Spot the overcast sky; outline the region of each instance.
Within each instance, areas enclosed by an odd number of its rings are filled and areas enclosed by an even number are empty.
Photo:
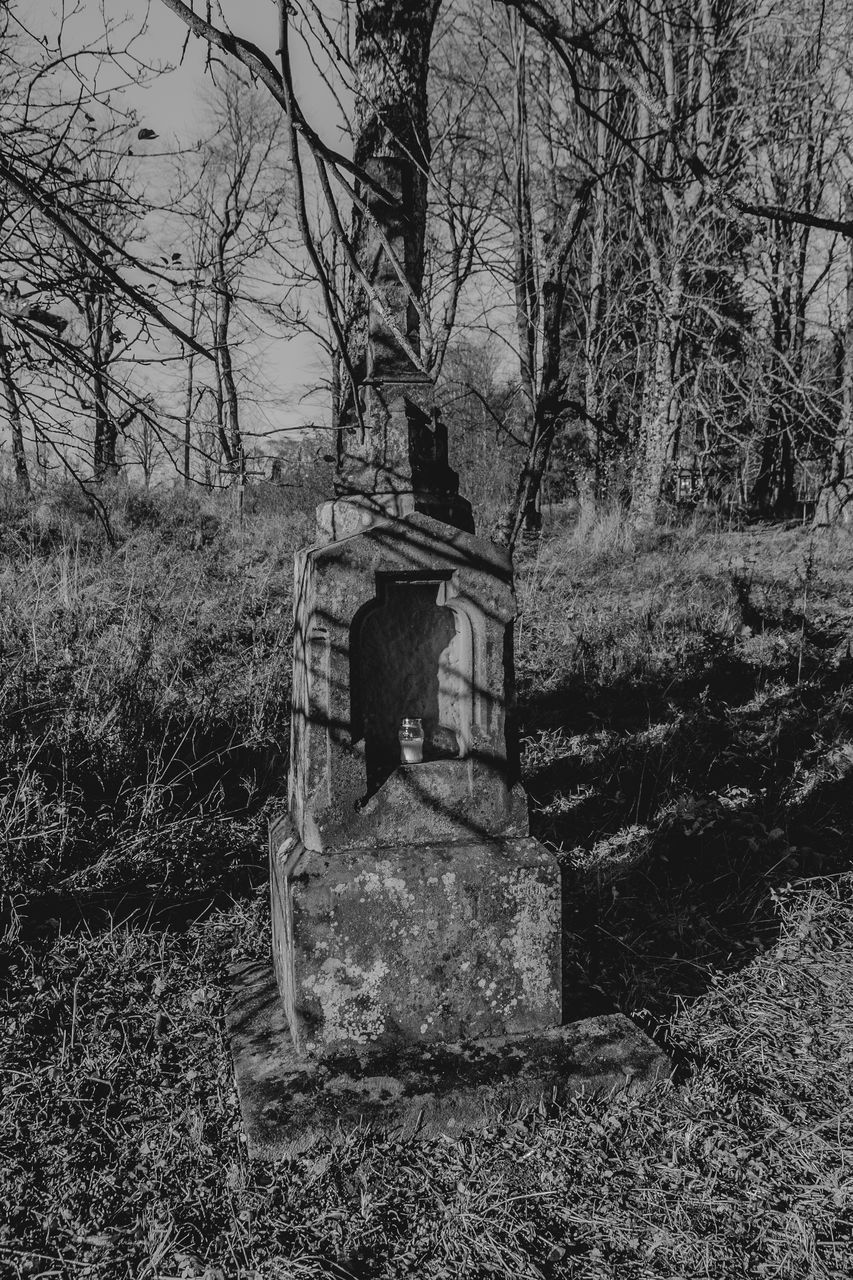
[[[142,124],[157,131],[159,141],[149,144],[152,165],[157,163],[157,153],[192,145],[205,131],[205,95],[211,80],[205,72],[206,42],[188,34],[184,23],[159,0],[151,0],[147,6],[138,0],[53,0],[22,0],[20,11],[34,35],[46,35],[52,44],[61,26],[65,51],[103,43],[104,20],[114,29],[114,48],[124,49],[129,35],[145,27],[130,48],[141,64],[162,70],[157,76],[148,75],[127,56],[118,59],[123,75],[107,63],[98,68],[99,85],[103,90],[122,87],[112,100],[134,106]],[[307,387],[326,376],[325,355],[312,338],[272,339],[258,357],[262,365],[262,380],[274,388],[273,402],[263,408],[269,426],[291,429],[306,421],[329,422],[328,397],[321,393],[302,399]],[[337,146],[342,145],[335,109],[301,40],[295,37],[292,50],[294,79],[303,109],[320,132]],[[223,0],[223,10],[233,32],[255,43],[274,59],[277,46],[277,7],[272,0]],[[98,65],[92,58],[80,61],[81,75],[91,76]]]

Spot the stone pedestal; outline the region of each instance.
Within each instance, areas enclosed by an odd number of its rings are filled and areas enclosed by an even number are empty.
[[[275,826],[270,837],[274,967],[294,1048],[311,1055],[371,1045],[390,1049],[405,1044],[522,1033],[561,1022],[560,928],[561,900],[559,868],[545,849],[532,839],[488,840],[318,852],[306,851],[287,820]]]

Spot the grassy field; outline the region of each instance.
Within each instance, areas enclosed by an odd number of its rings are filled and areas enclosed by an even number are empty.
[[[616,516],[582,517],[575,530],[556,530],[518,556],[518,675],[524,767],[535,833],[566,861],[572,963],[567,976],[571,1015],[619,1007],[636,1019],[672,1054],[675,1079],[650,1096],[578,1101],[561,1113],[498,1117],[476,1140],[401,1140],[368,1130],[333,1137],[294,1160],[257,1168],[247,1164],[223,1028],[225,969],[232,958],[266,953],[264,824],[283,796],[286,765],[292,549],[306,538],[306,518],[253,514],[242,529],[214,506],[129,495],[117,501],[115,549],[68,492],[23,509],[7,496],[0,518],[0,994],[0,1276],[161,1278],[405,1277],[849,1277],[853,1272],[853,891],[849,854],[853,781],[853,538],[798,529],[680,527],[635,542]]]

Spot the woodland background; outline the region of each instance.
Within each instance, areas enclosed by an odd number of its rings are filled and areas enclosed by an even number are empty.
[[[439,9],[429,54],[427,238],[420,335],[423,368],[436,380],[457,466],[488,528],[511,543],[548,502],[604,500],[630,508],[634,522],[654,522],[661,504],[683,502],[777,517],[844,519],[853,450],[853,351],[851,14],[841,0],[717,0],[565,5],[549,20],[546,5],[454,0]],[[157,72],[136,57],[140,23],[113,21],[82,49],[66,47],[58,20],[37,40],[24,3],[3,4],[0,359],[8,467],[23,488],[69,472],[88,483],[94,502],[106,478],[219,487],[263,477],[288,484],[314,465],[319,477],[334,444],[320,429],[284,437],[278,429],[268,364],[289,359],[283,338],[306,332],[328,356],[326,427],[334,426],[346,386],[332,352],[351,319],[353,283],[344,223],[348,220],[347,171],[304,127],[297,141],[254,53],[235,58],[211,44],[204,136],[177,144],[147,129],[139,84],[157,94]],[[290,25],[305,34],[328,120],[363,122],[369,66],[356,47],[362,4],[327,13],[307,3],[290,10]],[[398,18],[388,0],[373,5],[390,32]],[[113,70],[110,94],[98,82],[106,64]],[[118,87],[136,85],[133,111]],[[292,401],[311,387],[297,376]],[[402,17],[399,40],[415,39]]]

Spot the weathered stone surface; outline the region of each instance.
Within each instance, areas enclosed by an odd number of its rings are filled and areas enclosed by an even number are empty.
[[[473,532],[473,516],[469,502],[458,496],[458,475],[448,466],[447,433],[433,405],[433,388],[431,380],[419,383],[411,375],[398,377],[373,376],[364,386],[360,397],[367,431],[341,432],[336,487],[338,494],[350,498],[380,499],[386,507],[393,498],[416,510]]]
[[[608,1093],[624,1089],[648,1089],[669,1077],[669,1062],[652,1041],[622,1014],[601,1016],[532,1034],[411,1045],[389,1051],[369,1046],[320,1058],[294,1053],[271,967],[257,961],[234,969],[228,1028],[250,1157],[260,1160],[291,1156],[338,1127],[370,1121],[392,1130],[457,1133],[487,1126],[502,1109],[562,1103],[577,1093]]]
[[[547,850],[530,838],[317,852],[306,850],[288,823],[279,821],[272,830],[270,846],[274,960],[285,1011],[296,1048],[307,1053],[323,1053],[366,1044],[387,1046],[486,1035],[507,1035],[560,1023],[561,1015],[561,878],[558,863]]]
[[[321,504],[316,511],[316,545],[323,545],[359,534],[382,521],[404,519],[416,513],[423,514],[467,532],[473,533],[474,527],[470,504],[458,495],[429,496],[404,492],[393,492],[368,495],[351,495]]]
[[[297,557],[290,809],[299,836],[310,849],[370,846],[398,837],[389,828],[410,816],[415,829],[399,834],[407,843],[452,838],[468,813],[470,833],[500,836],[518,833],[524,807],[512,793],[518,778],[517,750],[513,731],[512,622],[515,612],[510,558],[498,547],[417,513],[404,520],[380,520],[356,535],[309,549]],[[426,732],[425,765],[442,759],[444,767],[402,780],[397,730],[403,717],[421,717]],[[395,815],[401,787],[407,807]],[[393,796],[378,794],[390,779]]]

